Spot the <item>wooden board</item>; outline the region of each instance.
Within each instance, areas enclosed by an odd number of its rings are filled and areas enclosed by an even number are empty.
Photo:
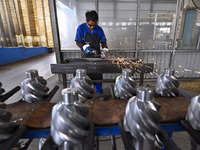
[[[91,108],[91,104],[89,100],[85,102],[87,106],[90,110],[90,114],[92,110],[92,119],[95,124],[100,125],[110,125],[115,124],[123,120],[125,113],[126,105],[128,101],[127,100],[111,99],[113,100],[103,101],[94,101],[93,106],[93,111]],[[161,104],[161,108],[159,111],[159,112],[163,118],[163,121],[161,122],[174,122],[179,120],[185,118],[187,111],[188,106],[190,103],[190,99],[180,96],[181,97],[171,98],[156,98],[155,100]]]
[[[31,103],[27,103],[23,101],[19,101],[11,104],[6,105],[6,106],[5,110],[8,111],[12,113],[12,117],[10,121],[11,122],[16,122],[16,124],[21,125],[23,124],[29,127],[36,128],[45,128],[50,127],[51,117],[51,115],[52,107],[56,104],[44,101],[40,101]]]
[[[51,119],[51,113],[52,107],[56,104],[50,102],[40,101],[32,103],[27,103],[22,101],[7,105],[6,106],[5,110],[11,112],[13,116],[12,115],[11,121],[18,121],[15,123],[21,125],[23,124],[29,127],[36,128],[45,128],[50,127]],[[87,100],[85,103],[88,108],[89,108],[90,112],[89,116],[92,116],[92,120],[95,124],[100,125],[112,125],[117,123],[123,120],[125,113],[125,111],[126,105],[128,101],[126,100],[112,99],[104,101],[100,101],[94,100],[92,105],[91,100]],[[190,103],[190,99],[180,96],[178,97],[174,98],[156,98],[156,101],[160,103],[161,104],[161,108],[159,111],[163,118],[163,122],[174,122],[179,120],[185,118],[187,111],[188,106]]]
[[[85,104],[89,109],[91,114],[93,115],[89,114],[92,116],[92,120],[95,124],[100,125],[112,125],[121,121],[122,120],[123,120],[125,113],[125,109],[127,102],[127,100],[123,100],[111,99],[113,100],[103,101],[95,101],[94,99],[93,108],[92,110],[92,103],[91,105],[90,100],[87,100]]]
[[[187,114],[187,110],[191,100],[185,97],[181,96],[174,98],[155,98],[156,101],[161,104],[161,109],[159,111],[163,118],[163,121],[161,122],[171,122],[178,121],[185,118],[186,114]]]

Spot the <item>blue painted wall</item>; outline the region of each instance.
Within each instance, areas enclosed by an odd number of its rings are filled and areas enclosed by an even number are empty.
[[[20,47],[16,48],[0,48],[0,65],[2,65],[14,62],[25,59],[36,56],[41,55],[47,53],[48,53],[48,48],[46,47],[29,48],[27,48],[23,47]]]

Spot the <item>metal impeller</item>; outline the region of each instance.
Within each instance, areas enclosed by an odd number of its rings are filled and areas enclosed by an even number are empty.
[[[130,132],[133,137],[134,141],[135,150],[153,150],[154,148],[154,143],[157,139],[157,133],[159,133],[160,129],[159,123],[162,119],[161,115],[158,112],[157,104],[154,102],[152,89],[148,87],[139,87],[137,90],[137,96],[132,97],[129,101],[126,107],[126,109],[124,121],[124,127],[125,131]]]
[[[169,68],[165,70],[165,75],[160,75],[157,79],[157,81],[155,89],[156,94],[160,95],[164,97],[174,97],[178,96],[179,92],[178,87],[179,87],[179,83],[177,79],[174,75],[174,69]]]
[[[30,70],[26,71],[27,78],[22,82],[21,83],[22,90],[21,91],[22,95],[22,99],[27,102],[31,103],[35,101],[42,100],[50,94],[46,93],[50,90],[48,89],[50,88],[46,87],[47,81],[42,77],[38,75],[38,71],[34,69],[32,70]]]
[[[186,117],[186,121],[187,119],[188,121],[192,127],[196,130],[200,130],[200,95],[197,96],[193,97],[195,98],[192,98],[190,105],[189,105]]]
[[[71,88],[76,88],[78,91],[78,95],[79,99],[85,101],[83,100],[91,99],[94,95],[94,91],[91,79],[87,76],[86,75],[86,70],[84,69],[77,69],[76,71],[76,75],[71,81],[70,89]]]
[[[114,93],[117,98],[123,99],[127,99],[127,100],[133,96],[136,95],[136,88],[137,84],[133,78],[131,69],[123,69],[122,71],[122,75],[121,75],[117,77],[115,82]]]
[[[77,89],[72,88],[66,88],[68,89],[63,89],[62,93],[64,101],[64,102],[59,103],[54,106],[52,112],[51,133],[51,135],[55,143],[59,146],[60,150],[82,150],[83,146],[83,142],[84,138],[88,136],[90,132],[90,123],[87,119],[86,117],[89,111],[88,110],[86,106],[82,103],[77,101],[78,96],[77,91]]]

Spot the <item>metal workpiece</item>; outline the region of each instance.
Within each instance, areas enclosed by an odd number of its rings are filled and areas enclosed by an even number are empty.
[[[88,116],[87,115],[89,112],[88,108],[81,102],[78,100],[78,90],[75,88],[66,88],[62,90],[63,100],[64,103],[67,104],[75,104],[73,105],[77,106],[78,109],[76,110],[79,112],[84,116]]]
[[[51,132],[51,136],[52,136],[54,142],[59,146],[60,150],[82,150],[83,148],[83,141],[88,135],[89,137],[91,123],[87,120],[86,116],[87,116],[89,111],[88,110],[86,106],[82,103],[77,101],[76,96],[77,94],[72,88],[71,93],[69,89],[66,89],[61,93],[66,96],[64,98],[64,102],[61,102],[55,105],[52,110]],[[72,98],[72,100],[68,99]]]
[[[91,79],[86,75],[86,70],[84,69],[77,69],[76,71],[76,75],[71,81],[70,89],[71,88],[75,88],[79,91],[77,92],[78,94],[78,99],[83,101],[89,99],[93,98],[94,94],[94,90]]]
[[[137,96],[132,97],[128,102],[125,113],[124,122],[124,130],[132,135],[134,144],[135,150],[154,150],[155,144],[155,142],[159,143],[159,141],[157,135],[160,132],[161,128],[159,124],[159,123],[162,119],[161,115],[158,113],[158,109],[156,107],[154,103],[153,95],[153,91],[151,88],[147,87],[140,87],[138,88],[137,89]]]
[[[157,94],[164,97],[175,97],[179,95],[179,91],[178,89],[179,85],[179,81],[177,79],[174,75],[174,72],[175,70],[171,68],[167,68],[165,71],[165,75],[160,75],[157,79],[157,81],[155,89],[156,94]]]
[[[25,80],[21,82],[21,87],[22,99],[27,102],[31,103],[35,101],[43,100],[50,95],[47,92],[50,90],[48,89],[50,88],[46,87],[47,81],[42,77],[38,75],[38,71],[34,69],[32,70],[30,70],[26,71],[27,78]]]
[[[137,84],[133,78],[132,74],[132,70],[130,69],[123,69],[122,71],[122,75],[121,75],[117,77],[115,82],[114,93],[117,98],[123,99],[127,99],[127,100],[132,97],[136,95],[136,88]]]
[[[181,122],[182,124],[186,129],[190,135],[191,139],[190,137],[191,150],[198,150],[200,147],[199,138],[200,122],[200,95],[196,96],[192,98],[189,106],[188,109],[187,113],[186,118],[187,121],[183,121],[183,119]]]
[[[27,78],[35,78],[39,81],[38,82],[46,86],[47,85],[47,81],[41,76],[39,76],[38,71],[39,70],[33,69],[31,70],[26,71]]]
[[[5,91],[2,87],[2,83],[0,81],[0,97]]]
[[[15,146],[19,139],[21,139],[25,132],[26,132],[27,128],[23,125],[19,126],[12,122],[10,120],[12,116],[13,115],[9,112],[5,111],[5,110],[0,108],[0,149],[5,150],[15,149],[16,148],[12,148]]]
[[[77,95],[78,90],[75,88],[66,88],[62,90],[62,94],[64,103],[67,104],[72,104],[76,101],[78,100],[78,93]]]
[[[9,112],[5,111],[5,110],[0,108],[0,144],[1,144],[7,140],[9,140],[13,135],[17,129],[18,126],[13,123],[11,123],[9,122],[12,116],[13,115]]]
[[[192,98],[190,105],[189,105],[186,117],[186,119],[190,124],[193,128],[193,129],[198,130],[200,130],[200,95],[197,96],[193,97],[195,98]]]

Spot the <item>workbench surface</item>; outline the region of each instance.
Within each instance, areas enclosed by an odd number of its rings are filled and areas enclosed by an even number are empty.
[[[51,113],[52,107],[56,104],[54,103],[47,102],[43,101],[40,101],[32,103],[27,103],[22,101],[6,105],[6,111],[7,111],[11,112],[13,116],[12,115],[11,121],[15,121],[19,125],[23,124],[29,127],[36,128],[45,128],[50,127],[51,117]],[[90,114],[92,112],[88,117],[92,117],[93,122],[98,125],[110,125],[115,124],[121,121],[124,117],[127,100],[122,100],[109,98],[111,99],[104,101],[100,101],[94,100],[93,103],[93,109],[91,109],[91,100],[86,100],[86,104],[90,110]],[[161,104],[161,108],[159,111],[163,118],[163,122],[167,123],[180,121],[178,120],[183,119],[184,119],[186,115],[188,106],[190,103],[190,99],[184,97],[182,96],[178,96],[180,97],[172,98],[155,98],[156,101]]]

